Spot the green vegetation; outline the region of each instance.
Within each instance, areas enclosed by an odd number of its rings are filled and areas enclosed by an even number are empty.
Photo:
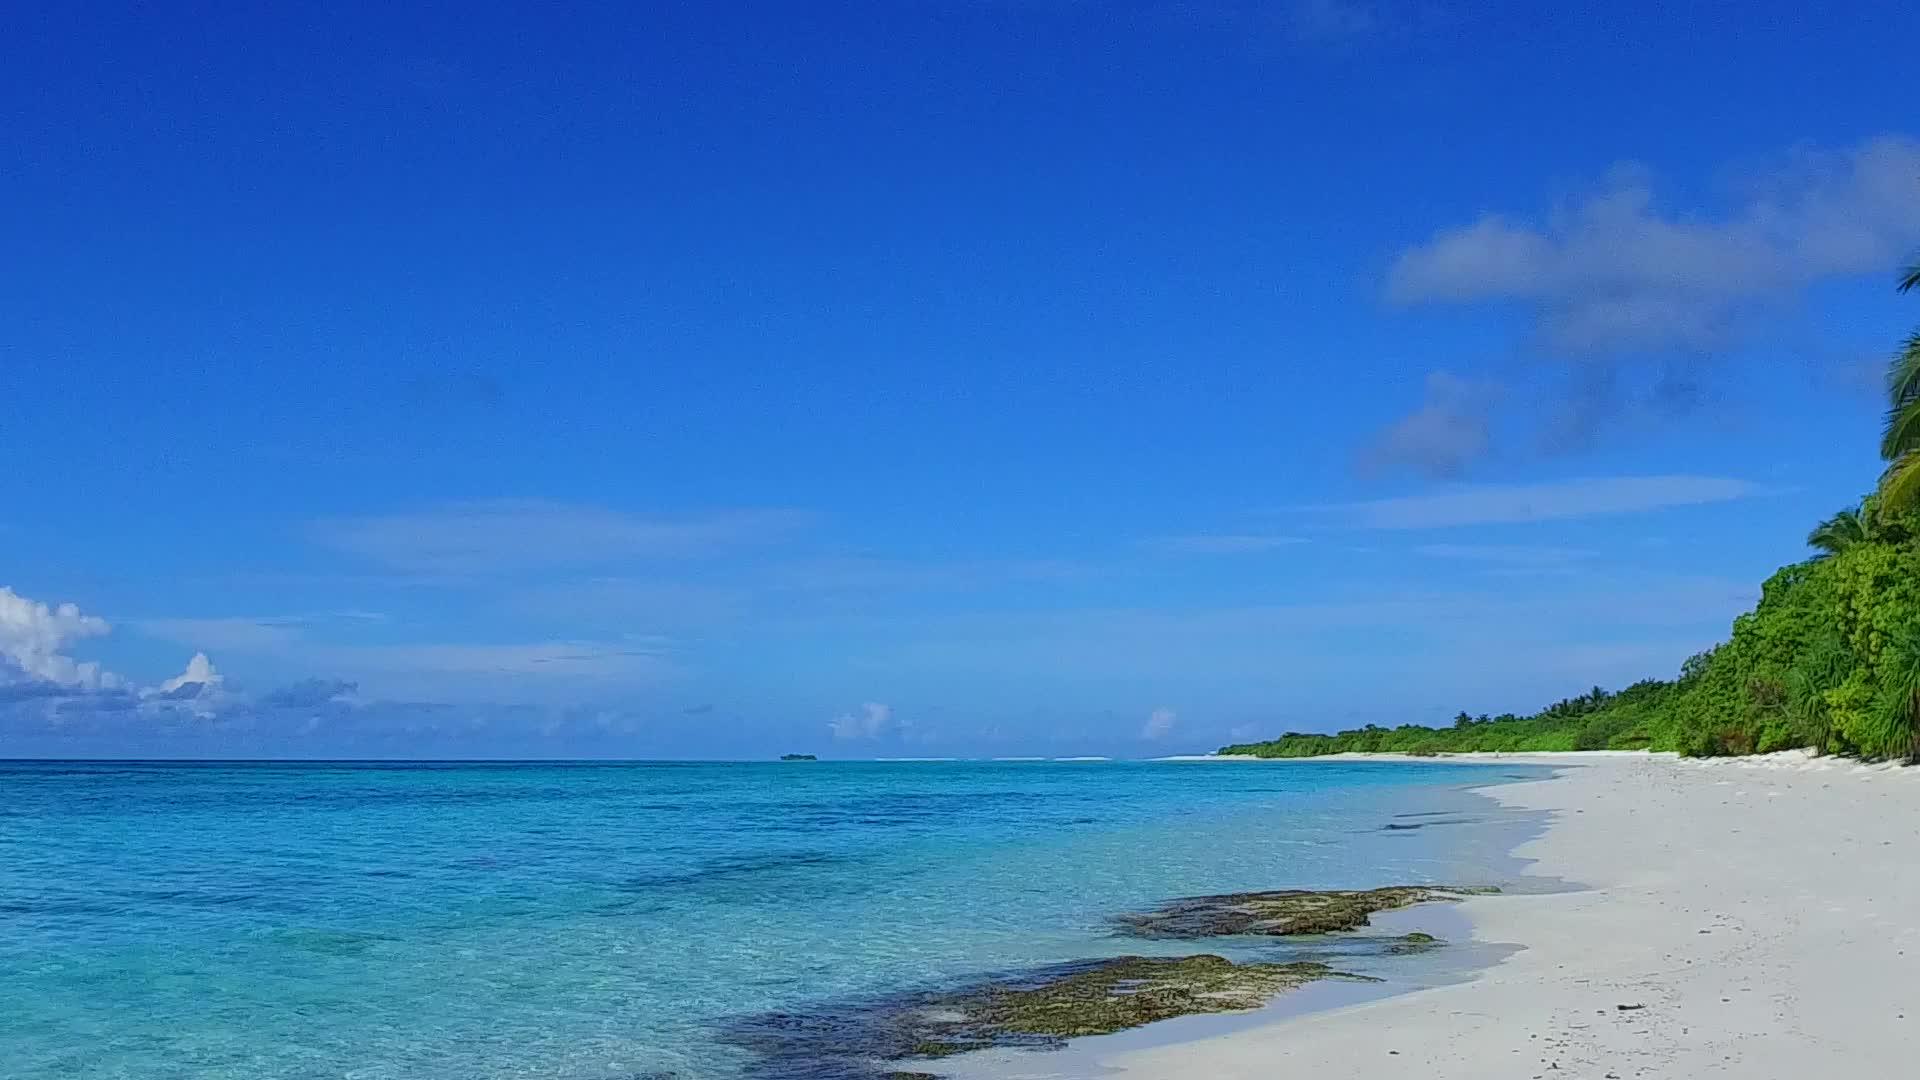
[[[818,760],[816,755],[810,754],[789,753],[781,756],[779,760],[786,762],[809,762]]]
[[[1751,753],[1803,748],[1876,760],[1920,758],[1920,333],[1914,334],[1894,357],[1889,380],[1889,411],[1881,451],[1889,466],[1876,493],[1817,526],[1807,538],[1815,556],[1780,569],[1764,584],[1757,608],[1736,618],[1728,641],[1688,660],[1674,680],[1644,680],[1615,693],[1598,687],[1529,716],[1460,714],[1450,728],[1370,726],[1329,735],[1290,733],[1269,741],[1223,747],[1220,753],[1269,757],[1303,757],[1345,752],[1394,752],[1421,755],[1477,751],[1549,751],[1651,748],[1698,756]],[[1920,288],[1920,265],[1901,277],[1902,291]]]

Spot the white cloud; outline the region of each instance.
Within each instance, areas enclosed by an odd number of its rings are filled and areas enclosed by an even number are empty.
[[[888,733],[896,727],[891,707],[882,703],[869,702],[862,705],[858,712],[843,713],[829,722],[829,727],[835,739],[874,739]]]
[[[1303,538],[1281,535],[1243,533],[1239,534],[1191,534],[1151,538],[1141,543],[1149,549],[1169,554],[1212,555],[1254,554],[1307,543]]]
[[[1829,277],[1889,273],[1920,244],[1920,140],[1885,135],[1840,152],[1802,152],[1787,166],[1759,179],[1735,208],[1719,216],[1674,211],[1658,207],[1645,171],[1633,166],[1617,167],[1596,193],[1561,205],[1536,224],[1490,214],[1473,224],[1440,232],[1431,241],[1402,253],[1389,274],[1388,298],[1403,304],[1514,301],[1529,307],[1541,338],[1561,350],[1582,353],[1631,349],[1708,348],[1732,340],[1747,310],[1789,302],[1803,288]]]
[[[1142,738],[1152,740],[1163,738],[1171,732],[1177,720],[1177,712],[1164,706],[1154,709],[1148,716],[1141,733]]]
[[[32,692],[27,696],[116,712],[134,708],[161,713],[192,701],[188,708],[205,716],[222,679],[204,653],[195,653],[181,673],[154,686],[134,690],[119,676],[102,669],[97,663],[75,661],[65,649],[76,640],[108,634],[112,628],[106,620],[83,614],[71,602],[54,607],[22,597],[9,588],[0,587],[0,662],[0,681]]]
[[[161,696],[181,696],[182,691],[200,692],[218,686],[224,678],[218,673],[205,653],[195,653],[181,674],[162,682],[155,690]]]
[[[1660,475],[1637,477],[1594,478],[1529,484],[1472,485],[1429,494],[1315,507],[1354,527],[1373,529],[1415,529],[1525,523],[1647,511],[1728,501],[1768,494],[1770,489],[1739,479],[1686,475]]]
[[[1456,478],[1473,462],[1487,453],[1491,439],[1491,411],[1501,394],[1497,386],[1489,382],[1464,379],[1441,370],[1428,374],[1422,406],[1383,429],[1360,454],[1359,463],[1367,472],[1403,466],[1434,478]]]
[[[204,719],[218,715],[224,705],[232,704],[221,689],[223,679],[205,653],[194,653],[182,673],[141,691],[142,707],[150,712],[158,713],[182,711]]]
[[[84,614],[71,602],[54,607],[20,596],[10,587],[0,587],[0,659],[30,680],[79,689],[106,689],[119,685],[119,679],[93,662],[80,662],[65,654],[67,647],[77,640],[108,634],[111,628],[105,619]]]
[[[651,517],[598,507],[533,500],[500,499],[458,503],[412,513],[329,519],[314,524],[313,533],[320,542],[347,552],[408,569],[458,574],[574,564],[610,563],[640,558],[685,557],[706,553],[715,548],[762,541],[791,531],[806,520],[804,515],[784,510],[744,510],[683,517]]]

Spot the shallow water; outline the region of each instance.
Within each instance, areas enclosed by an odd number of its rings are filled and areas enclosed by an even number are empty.
[[[809,1010],[1002,971],[1127,952],[1196,950],[1114,937],[1110,916],[1173,896],[1244,889],[1503,879],[1518,823],[1461,789],[1529,771],[1431,764],[1079,763],[938,763],[374,765],[0,763],[0,1055],[12,1080],[83,1077],[152,1080],[419,1080],[729,1078],[771,1071],[770,1064],[720,1037],[743,1017]]]

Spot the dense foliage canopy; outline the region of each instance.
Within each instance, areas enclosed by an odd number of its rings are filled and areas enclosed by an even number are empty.
[[[1881,453],[1890,464],[1878,493],[1818,525],[1808,537],[1814,557],[1780,569],[1765,583],[1756,609],[1735,619],[1729,641],[1689,659],[1675,679],[1643,681],[1613,693],[1598,687],[1529,716],[1458,716],[1451,727],[1368,727],[1331,734],[1290,733],[1269,741],[1223,747],[1220,753],[1295,758],[1343,752],[1543,751],[1652,748],[1694,755],[1737,754],[1805,747],[1877,760],[1920,758],[1920,334],[1914,335],[1894,357],[1889,383],[1890,408]],[[1902,289],[1920,287],[1920,267],[1902,277]]]

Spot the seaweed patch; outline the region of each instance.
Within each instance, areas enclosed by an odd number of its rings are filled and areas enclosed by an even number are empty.
[[[762,1060],[754,1075],[776,1080],[904,1080],[928,1075],[907,1065],[992,1047],[1057,1048],[1071,1038],[1113,1033],[1180,1016],[1255,1010],[1281,993],[1324,979],[1375,981],[1315,962],[1237,963],[1215,954],[1179,957],[1118,957],[1059,965],[946,990],[923,991],[889,1000],[845,1004],[810,1014],[776,1013],[747,1018],[727,1033],[727,1041],[751,1051]]]
[[[1176,899],[1151,910],[1119,916],[1116,922],[1127,934],[1156,938],[1194,938],[1237,935],[1291,936],[1351,931],[1369,925],[1371,914],[1432,901],[1455,901],[1467,896],[1499,892],[1496,888],[1455,886],[1391,886],[1368,890],[1289,890],[1213,895]]]

